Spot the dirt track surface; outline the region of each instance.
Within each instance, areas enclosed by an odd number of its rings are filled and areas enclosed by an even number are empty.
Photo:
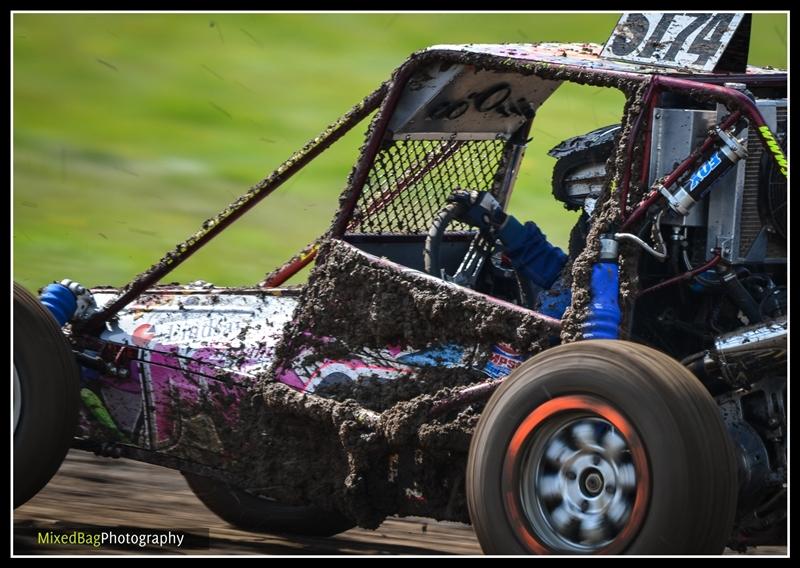
[[[66,527],[101,528],[121,526],[145,529],[210,529],[211,546],[209,550],[186,550],[190,554],[248,554],[252,555],[297,554],[482,554],[470,526],[457,523],[436,522],[425,519],[388,519],[375,531],[356,528],[331,538],[286,537],[260,534],[237,530],[210,512],[192,493],[181,475],[176,471],[124,459],[100,458],[86,452],[72,450],[55,478],[35,497],[14,512],[15,527],[32,527],[43,530]],[[14,554],[128,554],[132,552],[105,548],[96,550],[83,546],[61,546],[45,547],[35,544],[32,539],[15,537]],[[146,550],[151,554],[157,550]]]
[[[49,485],[29,502],[14,512],[15,528],[33,528],[41,530],[64,528],[102,529],[121,526],[142,529],[210,529],[210,549],[187,550],[181,554],[266,555],[324,554],[424,555],[431,554],[482,554],[470,526],[457,523],[439,522],[415,518],[389,518],[375,531],[356,528],[331,538],[286,537],[253,533],[235,529],[209,511],[196,499],[179,473],[168,469],[123,459],[100,458],[85,452],[73,450]],[[14,554],[133,554],[129,551],[106,547],[95,549],[85,546],[44,546],[36,544],[32,538],[15,535]],[[750,552],[758,554],[786,554],[786,547],[764,547]],[[158,553],[157,549],[145,549],[144,554]]]

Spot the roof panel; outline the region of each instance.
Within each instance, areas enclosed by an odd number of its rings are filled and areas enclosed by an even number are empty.
[[[570,66],[594,70],[601,73],[605,71],[639,74],[697,75],[695,76],[724,75],[720,74],[698,73],[689,69],[676,69],[608,60],[600,57],[602,46],[594,43],[539,43],[535,44],[443,44],[429,47],[427,51],[444,51],[463,52],[488,55],[504,59],[514,59],[531,62]],[[786,73],[780,70],[748,66],[747,75]]]

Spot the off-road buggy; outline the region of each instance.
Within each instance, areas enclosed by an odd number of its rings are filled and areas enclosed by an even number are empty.
[[[786,347],[787,341],[786,74],[745,66],[749,17],[729,14],[654,15],[628,14],[606,46],[569,44],[436,46],[414,54],[378,89],[184,242],[123,288],[85,289],[70,281],[49,285],[38,297],[14,287],[14,497],[17,507],[46,485],[70,447],[182,470],[193,491],[209,508],[234,525],[253,530],[329,535],[356,525],[375,528],[387,515],[417,515],[472,523],[487,553],[720,553],[724,547],[786,543]],[[620,89],[627,99],[620,123],[566,141],[554,149],[553,197],[582,212],[572,234],[561,290],[542,291],[518,276],[493,234],[466,226],[448,197],[457,189],[489,191],[507,205],[538,110],[566,82]],[[377,109],[329,230],[256,287],[156,286],[164,276]],[[305,286],[280,287],[312,259],[316,263]]]

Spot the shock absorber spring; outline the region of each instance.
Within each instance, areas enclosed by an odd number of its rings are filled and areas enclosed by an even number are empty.
[[[680,215],[687,216],[691,210],[706,194],[717,180],[721,177],[742,159],[747,158],[747,151],[742,140],[737,139],[736,135],[741,129],[741,122],[727,131],[716,127],[714,131],[717,141],[703,158],[699,166],[689,176],[687,181],[678,187],[676,191],[672,193],[662,185],[659,189],[660,193],[666,198],[670,208]]]

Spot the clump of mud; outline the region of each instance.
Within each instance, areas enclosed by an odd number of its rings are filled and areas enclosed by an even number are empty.
[[[304,347],[313,345],[314,353],[301,362],[305,366],[323,358],[346,357],[365,348],[382,349],[394,345],[418,349],[453,343],[466,348],[462,364],[452,368],[442,366],[423,368],[411,376],[388,380],[373,377],[321,387],[316,394],[338,400],[352,399],[370,410],[383,411],[397,402],[442,389],[474,383],[484,378],[481,372],[493,343],[508,343],[519,352],[532,355],[546,348],[558,331],[558,322],[532,312],[489,302],[479,295],[412,271],[401,271],[361,252],[353,246],[332,238],[321,247],[318,261],[300,298],[298,310],[284,332],[285,339],[276,351],[276,368],[295,360]],[[320,341],[322,337],[334,337],[336,341]],[[307,330],[313,330],[313,337],[308,337]]]
[[[332,465],[322,478],[315,477],[314,503],[341,511],[365,527],[376,527],[387,514],[419,514],[442,519],[469,521],[464,498],[463,476],[469,442],[483,404],[456,407],[437,416],[436,405],[456,395],[460,388],[486,379],[481,370],[492,344],[504,341],[523,353],[534,354],[546,348],[558,331],[558,322],[529,311],[489,302],[480,296],[413,271],[400,270],[337,239],[330,239],[321,246],[317,263],[300,298],[298,308],[276,352],[276,368],[294,360],[309,344],[315,348],[310,360],[347,356],[362,348],[384,349],[391,344],[418,349],[455,342],[468,348],[461,366],[449,368],[439,366],[420,369],[411,376],[388,381],[375,377],[323,387],[312,395],[300,393],[274,381],[272,374],[263,378],[260,387],[264,408],[249,439],[280,440],[282,456],[299,456]],[[309,492],[307,477],[298,480],[293,464],[258,455],[249,460],[246,469],[254,488],[263,478],[284,488],[273,498],[296,501]],[[287,421],[305,419],[306,427],[288,436],[283,428]],[[309,447],[311,435],[329,440],[326,445]]]
[[[521,309],[517,310],[487,301],[478,295],[414,271],[401,271],[361,252],[353,246],[332,238],[321,247],[318,262],[300,299],[300,306],[286,336],[302,342],[304,330],[313,330],[314,335],[334,337],[349,345],[378,348],[394,345],[424,348],[434,344],[456,343],[463,346],[481,345],[486,346],[499,342],[507,343],[520,352],[533,354],[543,349],[559,325],[556,321]],[[287,341],[277,355],[292,356],[292,341]]]
[[[238,486],[288,505],[314,504],[323,509],[340,511],[364,528],[376,528],[387,515],[411,514],[468,522],[468,514],[464,500],[463,474],[469,442],[483,404],[474,404],[437,417],[430,416],[436,403],[451,397],[457,389],[449,388],[397,402],[381,414],[368,412],[353,400],[338,401],[296,391],[281,383],[270,382],[241,404],[241,428],[225,432],[226,446],[236,444],[237,458],[226,465],[227,479]]]
[[[351,400],[372,411],[383,412],[399,401],[410,400],[427,393],[433,393],[445,388],[463,387],[484,380],[485,376],[479,369],[485,356],[478,360],[477,368],[460,367],[456,370],[436,367],[424,368],[410,376],[400,376],[391,380],[375,376],[361,378],[356,381],[344,381],[319,387],[313,393],[318,396],[342,401]]]

